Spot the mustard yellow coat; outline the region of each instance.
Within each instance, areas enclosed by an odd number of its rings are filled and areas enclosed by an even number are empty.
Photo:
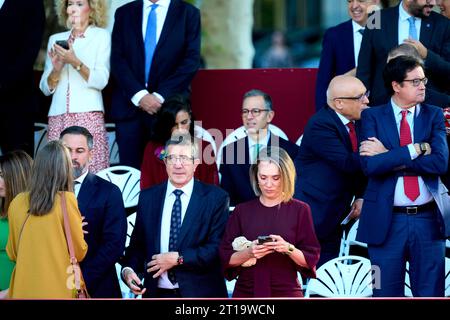
[[[9,292],[9,298],[73,298],[71,282],[73,278],[70,267],[70,261],[68,248],[65,237],[63,215],[61,207],[61,198],[59,193],[56,197],[54,206],[50,212],[43,216],[30,216],[24,226],[19,244],[19,233],[26,218],[29,207],[29,193],[21,193],[11,202],[8,213],[10,231],[6,251],[12,261],[16,261],[16,265],[11,277]],[[87,248],[82,229],[82,221],[74,192],[65,192],[73,244],[76,258],[80,262],[86,254]]]

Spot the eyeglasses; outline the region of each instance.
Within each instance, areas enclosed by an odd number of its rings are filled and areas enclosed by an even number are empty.
[[[256,109],[250,109],[252,110],[246,109],[242,109],[241,114],[246,117],[250,113],[255,117],[259,116],[261,112],[268,111],[270,111],[270,109],[258,109],[254,108]]]
[[[365,98],[369,98],[370,94],[370,92],[369,90],[364,93],[360,95],[353,97],[337,97],[332,100],[341,99],[358,100],[358,101],[361,102],[363,102]]]
[[[192,163],[194,158],[193,157],[189,157],[185,155],[176,156],[174,155],[167,155],[165,158],[165,159],[167,163],[172,165],[176,163],[177,161],[181,161],[179,162],[184,165],[187,164]]]
[[[426,85],[428,81],[428,78],[425,77],[421,79],[417,78],[418,79],[410,79],[412,80],[406,79],[402,81],[406,81],[411,82],[414,87],[417,87],[421,84],[419,83],[424,83],[422,84]]]

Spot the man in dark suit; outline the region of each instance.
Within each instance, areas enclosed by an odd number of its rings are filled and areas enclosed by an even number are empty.
[[[247,136],[225,146],[222,151],[222,159],[220,165],[219,171],[221,175],[220,184],[223,189],[227,191],[230,196],[230,204],[234,206],[240,203],[254,199],[256,196],[251,186],[249,170],[252,163],[255,163],[258,152],[263,148],[269,146],[275,146],[283,148],[293,160],[296,156],[298,151],[298,146],[291,142],[281,138],[270,132],[269,125],[275,115],[273,108],[271,97],[266,93],[259,90],[250,90],[243,96],[242,116],[243,124],[245,128]]]
[[[423,65],[416,58],[401,56],[389,61],[384,70],[384,79],[391,98],[390,102],[379,107],[366,110],[362,113],[362,140],[360,151],[363,171],[369,179],[364,199],[357,236],[357,240],[367,243],[371,263],[376,266],[374,296],[404,296],[405,262],[409,261],[409,274],[413,296],[444,296],[445,255],[445,236],[450,236],[450,212],[448,191],[438,177],[447,170],[448,152],[442,109],[424,103],[426,78]]]
[[[2,43],[0,49],[0,147],[3,153],[17,149],[23,149],[33,157],[34,135],[34,115],[37,110],[37,100],[35,94],[35,86],[33,70],[33,66],[41,45],[45,21],[45,14],[42,0],[25,0],[21,1],[11,0],[0,1],[0,38]]]
[[[94,298],[121,298],[122,296],[118,280],[115,264],[122,255],[125,247],[127,221],[121,192],[117,186],[89,172],[88,167],[93,146],[93,138],[89,131],[83,127],[71,126],[62,131],[60,138],[70,150],[74,172],[74,191],[77,197],[79,209],[87,223],[84,229],[86,230],[85,239],[88,245],[88,252],[85,258],[80,264],[89,294]]]
[[[330,28],[325,32],[322,44],[322,49],[316,84],[316,111],[327,105],[326,91],[331,80],[335,76],[344,74],[352,70],[356,67],[362,39],[362,35],[366,26],[368,15],[368,9],[378,4],[380,0],[351,0],[347,2],[348,12],[351,19],[336,26]]]
[[[190,83],[199,67],[200,63],[200,14],[197,8],[180,0],[142,0],[131,2],[117,9],[112,34],[111,71],[115,84],[112,97],[111,117],[116,123],[116,133],[121,164],[128,165],[139,169],[143,156],[144,148],[150,137],[154,120],[154,115],[160,108],[165,99],[175,94],[188,94]]]
[[[446,88],[448,81],[444,81],[440,69],[439,59],[450,62],[450,20],[431,10],[437,2],[424,0],[404,0],[398,6],[381,10],[380,14],[379,23],[375,23],[373,28],[367,28],[362,41],[356,76],[360,79],[371,92],[371,105],[379,105],[387,103],[390,98],[385,88],[382,74],[383,68],[386,64],[388,54],[391,49],[409,39],[414,39],[420,42],[428,51],[425,61],[425,66],[429,80],[428,87],[434,90],[428,92],[425,102],[444,108],[450,106],[450,97]]]
[[[366,182],[361,169],[358,148],[358,141],[359,127],[356,121],[360,119],[361,111],[367,107],[368,99],[366,89],[360,80],[354,77],[342,75],[333,78],[327,91],[327,99],[328,107],[323,108],[310,118],[306,126],[298,155],[294,162],[298,170],[298,176],[295,195],[294,197],[309,204],[311,208],[316,234],[321,245],[321,255],[318,266],[333,258],[338,256],[340,240],[342,233],[340,222],[348,215],[352,218],[358,218],[362,204],[362,196]]]
[[[228,195],[216,186],[204,184],[192,177],[199,162],[198,145],[192,141],[190,135],[175,135],[166,145],[167,155],[165,159],[168,181],[142,191],[140,195],[135,226],[129,246],[126,250],[122,273],[125,282],[135,294],[141,294],[145,297],[175,298],[184,297],[227,297],[227,292],[219,258],[218,248],[228,217]],[[144,272],[144,288],[140,290],[141,279],[136,275]]]

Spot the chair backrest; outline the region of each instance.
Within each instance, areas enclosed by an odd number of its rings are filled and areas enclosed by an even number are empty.
[[[115,166],[104,169],[98,172],[97,175],[104,179],[113,183],[118,186],[122,193],[125,208],[128,208],[137,206],[140,190],[140,177],[141,175],[140,170],[127,166]]]
[[[210,143],[212,147],[214,152],[214,156],[218,155],[217,154],[217,148],[216,143],[214,139],[210,133],[202,127],[198,125],[195,125],[194,128],[194,134],[196,138],[201,139]]]
[[[372,273],[370,260],[366,258],[357,256],[345,256],[332,259],[321,266],[317,271],[317,278],[309,280],[306,290],[305,297],[310,297],[316,295],[323,297],[368,297],[372,296]]]
[[[300,146],[302,141],[303,135],[303,134],[297,139],[296,144],[296,145]]]
[[[115,128],[116,130],[115,124],[111,123],[105,123],[105,128],[107,132],[108,143],[109,147],[109,163],[112,165],[118,165],[120,162],[118,144],[116,139],[116,135]]]
[[[445,297],[450,297],[450,257],[446,257],[445,260]]]
[[[41,123],[35,123],[34,126],[34,156],[36,156],[37,152],[48,143],[48,128],[47,124]]]
[[[341,240],[341,245],[340,249],[339,256],[346,256],[350,254],[350,247],[355,245],[367,248],[367,244],[362,242],[356,241],[356,237],[359,224],[359,220],[356,220],[347,232],[344,229],[343,234]]]

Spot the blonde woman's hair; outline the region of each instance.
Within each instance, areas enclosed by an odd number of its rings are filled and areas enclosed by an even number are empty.
[[[31,169],[33,160],[25,151],[19,150],[6,153],[0,157],[0,170],[4,181],[5,189],[5,197],[0,199],[0,218],[6,218],[8,209],[11,202],[19,193],[27,191],[31,173]]]
[[[274,146],[270,146],[261,150],[258,156],[257,162],[250,167],[250,180],[253,190],[257,196],[261,196],[261,190],[258,183],[258,171],[260,162],[265,161],[275,164],[279,169],[281,178],[282,188],[282,202],[288,202],[293,198],[295,187],[296,172],[295,167],[292,160],[288,154],[284,149]]]
[[[69,151],[60,140],[55,140],[50,142],[39,151],[35,159],[32,172],[30,184],[30,208],[29,213],[32,215],[41,216],[47,214],[52,210],[55,200],[56,194],[61,191],[73,191],[73,182],[72,163]]]
[[[107,26],[107,21],[108,17],[107,16],[108,8],[105,0],[87,0],[88,4],[91,9],[89,16],[89,25],[94,25],[98,27],[102,27],[103,28]],[[55,0],[55,10],[57,14],[59,24],[64,27],[71,29],[71,25],[69,24],[67,10],[68,4],[68,0]]]

